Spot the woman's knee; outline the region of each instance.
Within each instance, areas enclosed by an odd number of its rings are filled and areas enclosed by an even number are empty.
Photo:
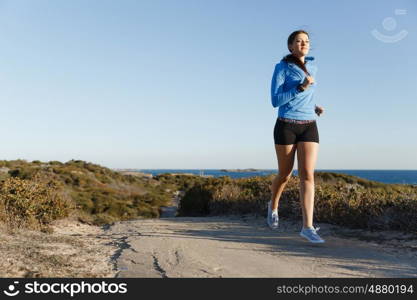
[[[289,181],[291,177],[291,173],[279,173],[277,176],[277,180],[281,182],[286,183]]]
[[[300,180],[303,181],[310,181],[314,182],[314,170],[313,172],[309,171],[301,171],[299,174]]]

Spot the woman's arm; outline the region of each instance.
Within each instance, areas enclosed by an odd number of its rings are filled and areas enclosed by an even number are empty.
[[[272,107],[276,107],[284,105],[293,99],[294,99],[297,94],[301,92],[297,89],[297,85],[287,91],[284,91],[283,87],[285,80],[285,66],[283,61],[275,66],[275,68],[272,79],[271,88],[271,97]]]

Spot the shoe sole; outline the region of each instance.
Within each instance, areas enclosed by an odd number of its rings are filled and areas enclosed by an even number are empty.
[[[324,240],[318,241],[314,241],[310,240],[307,236],[302,233],[300,233],[300,236],[308,240],[309,242],[314,243],[325,243],[325,242]]]

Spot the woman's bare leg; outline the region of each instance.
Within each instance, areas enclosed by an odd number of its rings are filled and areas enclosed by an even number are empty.
[[[298,142],[297,145],[298,172],[300,179],[300,200],[302,209],[303,217],[303,224],[304,228],[313,226],[314,195],[315,191],[314,182],[314,170],[317,159],[319,144],[315,142]]]
[[[275,144],[275,148],[278,162],[278,175],[273,179],[271,187],[272,197],[271,196],[272,206],[273,210],[277,209],[279,204],[279,200],[284,189],[292,174],[295,156],[295,152],[297,148],[297,144],[285,145],[279,145]]]

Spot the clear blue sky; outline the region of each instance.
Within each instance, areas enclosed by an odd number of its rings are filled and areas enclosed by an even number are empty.
[[[269,88],[274,65],[287,53],[286,39],[292,31],[301,28],[309,31],[312,48],[309,55],[315,56],[318,67],[315,101],[326,109],[325,114],[319,118],[320,146],[317,169],[417,169],[417,1],[369,1],[175,0],[110,1],[106,0],[0,0],[0,42],[1,160],[21,159],[42,161],[80,159],[115,168],[277,168],[277,163],[272,134],[277,114],[270,104]],[[393,43],[384,42],[370,33],[374,29],[385,35],[394,37],[405,30],[408,35]],[[405,13],[396,14],[396,9],[404,9]]]

